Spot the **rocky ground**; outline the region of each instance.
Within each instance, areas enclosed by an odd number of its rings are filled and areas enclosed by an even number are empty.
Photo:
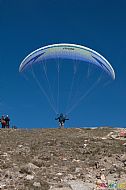
[[[121,129],[105,127],[88,129],[81,128],[67,129],[34,129],[30,130],[12,129],[0,129],[0,189],[17,190],[82,190],[105,189],[109,189],[113,188],[108,184],[112,182],[117,183],[126,183],[126,136],[120,136],[120,131],[125,131],[125,129]]]

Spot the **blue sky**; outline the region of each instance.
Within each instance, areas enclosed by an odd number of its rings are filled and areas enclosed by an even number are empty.
[[[0,74],[0,114],[9,114],[13,125],[14,123],[18,128],[53,127],[57,127],[54,114],[46,101],[44,96],[42,97],[38,88],[31,84],[29,85],[26,80],[22,77],[18,71],[19,66],[24,57],[36,49],[45,45],[56,43],[71,43],[80,44],[91,48],[100,53],[108,59],[112,65],[116,73],[116,80],[103,89],[94,91],[69,115],[70,119],[65,126],[70,127],[80,127],[105,125],[122,127],[126,126],[126,68],[125,59],[126,49],[125,45],[126,39],[126,0],[93,0],[95,1],[75,0],[23,0],[19,1],[13,0],[0,0],[0,67],[1,65]]]

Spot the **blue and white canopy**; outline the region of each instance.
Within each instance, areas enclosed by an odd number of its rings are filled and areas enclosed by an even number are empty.
[[[19,71],[21,72],[27,67],[38,62],[41,62],[45,60],[52,59],[60,58],[61,59],[73,59],[80,61],[84,61],[84,63],[89,63],[94,64],[105,71],[106,72],[110,75],[113,80],[115,79],[115,74],[114,70],[109,62],[101,55],[95,51],[91,49],[84,46],[73,44],[68,44],[65,43],[61,44],[56,44],[45,46],[34,51],[27,56],[22,62],[20,66]]]

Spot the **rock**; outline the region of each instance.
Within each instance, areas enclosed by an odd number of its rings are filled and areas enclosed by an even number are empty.
[[[97,173],[96,176],[97,179],[101,179],[101,174]]]
[[[101,180],[103,181],[107,180],[105,178],[105,175],[103,173],[101,176]]]
[[[71,188],[67,187],[57,188],[53,187],[48,190],[73,190]]]
[[[72,189],[73,190],[92,190],[94,187],[95,186],[91,183],[84,183],[83,181],[79,180],[75,180],[73,181],[69,181],[68,183]]]
[[[96,161],[95,162],[96,169],[100,168],[99,167],[99,163],[100,162]]]
[[[64,158],[61,160],[66,161],[67,161],[67,158]]]
[[[57,173],[56,176],[62,176],[64,174],[60,173]]]
[[[87,144],[84,144],[84,148],[86,148]]]
[[[43,163],[44,162],[40,159],[36,158],[35,160],[35,157],[32,161],[32,163],[38,167],[42,167]]]
[[[107,159],[105,157],[104,162],[107,162]]]
[[[5,177],[8,178],[12,178],[11,172],[8,170],[5,172]]]
[[[0,156],[4,157],[8,157],[8,153],[4,152],[3,155]]]
[[[107,136],[109,137],[110,136],[115,132],[110,132]]]
[[[77,167],[75,170],[75,173],[78,173],[82,171],[82,168]]]
[[[21,166],[20,171],[20,173],[32,174],[33,172],[33,170],[40,168],[35,165],[31,163],[28,163],[28,164]]]
[[[41,186],[40,182],[34,182],[33,185],[35,187],[41,187]]]
[[[86,177],[88,178],[92,178],[92,175],[91,174],[87,174]]]
[[[81,161],[79,160],[73,159],[72,162],[76,162],[79,163]]]
[[[22,148],[24,146],[22,145],[18,145],[19,148]]]
[[[87,142],[89,140],[86,139],[83,141]]]
[[[113,163],[112,168],[111,166],[109,173],[110,171],[110,174],[116,173],[117,169],[116,165],[114,164]]]
[[[105,171],[105,168],[101,168],[100,172],[101,171]]]
[[[35,169],[39,169],[40,168],[32,163],[28,163],[27,165],[30,169],[35,170]]]
[[[50,186],[49,185],[46,181],[41,181],[41,190],[49,190]]]
[[[99,179],[96,181],[96,185],[100,185],[102,183],[101,179]]]
[[[122,155],[124,156],[121,156],[120,160],[123,162],[125,162],[126,160],[126,154]]]
[[[21,178],[19,180],[24,177],[25,174],[23,174],[19,173],[18,176],[18,178]]]
[[[1,182],[0,183],[0,189],[2,189],[6,187],[6,184]]]
[[[68,179],[73,180],[77,178],[71,174],[68,174],[67,178],[68,176]]]
[[[21,167],[19,171],[20,173],[25,174],[32,174],[32,171],[26,166],[28,165],[25,165],[21,166]]]
[[[114,139],[118,138],[118,135],[112,135],[110,136]]]
[[[107,137],[103,137],[100,139],[105,140],[107,139]]]
[[[27,175],[25,178],[25,179],[30,180],[34,179],[34,176],[32,175]]]

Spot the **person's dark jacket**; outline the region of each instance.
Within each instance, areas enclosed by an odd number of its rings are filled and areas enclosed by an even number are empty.
[[[59,120],[60,123],[65,123],[65,120],[70,120],[64,116],[60,116],[56,118],[55,119],[55,120]]]
[[[6,127],[7,125],[9,128],[10,123],[10,119],[7,115],[5,118],[6,123]]]

